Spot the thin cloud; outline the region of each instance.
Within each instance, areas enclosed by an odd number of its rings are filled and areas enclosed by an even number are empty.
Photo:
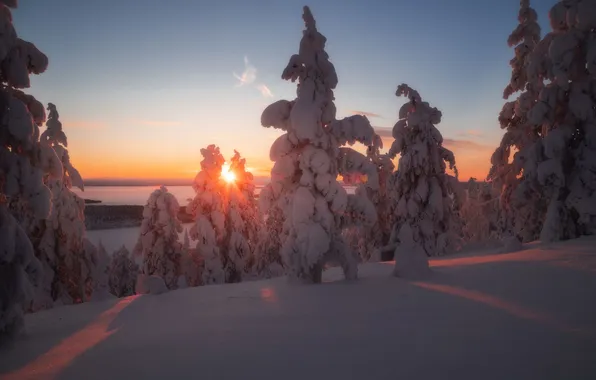
[[[256,68],[252,65],[250,63],[246,55],[244,58],[244,63],[245,67],[243,72],[240,75],[235,72],[233,72],[234,77],[240,81],[235,85],[238,87],[245,85],[252,84],[256,80],[256,76],[257,72]]]
[[[251,64],[247,56],[244,56],[244,70],[241,75],[233,71],[233,75],[238,81],[235,87],[240,87],[250,85],[255,88],[260,92],[263,97],[268,98],[273,97],[273,93],[265,84],[256,82],[257,78],[257,71],[256,67]]]
[[[263,96],[268,98],[273,97],[273,93],[271,91],[266,85],[262,84],[257,84],[256,87],[261,93],[262,95]]]
[[[132,124],[141,126],[154,127],[172,127],[181,125],[181,123],[176,121],[156,120],[135,119],[129,122]]]
[[[363,111],[357,110],[351,110],[350,112],[354,115],[362,115],[367,117],[380,118],[384,118],[380,115],[375,113]]]

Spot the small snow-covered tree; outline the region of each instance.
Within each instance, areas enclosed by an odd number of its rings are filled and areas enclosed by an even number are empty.
[[[351,247],[358,253],[362,261],[367,261],[384,260],[383,255],[379,256],[379,249],[386,246],[389,242],[394,222],[394,216],[393,203],[391,198],[390,179],[395,167],[391,159],[388,154],[381,154],[382,143],[380,137],[377,137],[378,143],[370,147],[367,151],[367,156],[371,162],[376,168],[379,182],[379,186],[376,190],[361,183],[361,175],[356,175],[356,181],[353,181],[354,177],[343,178],[345,183],[350,184],[357,183],[357,193],[361,192],[370,199],[376,210],[377,216],[375,223],[369,224],[354,225],[345,230],[344,234]]]
[[[179,241],[178,233],[182,232],[182,226],[177,216],[180,209],[179,204],[174,195],[169,192],[164,185],[152,192],[143,210],[143,219],[138,240],[134,248],[134,255],[143,257],[142,274],[146,276],[160,276],[169,290],[177,289],[181,268],[182,245]]]
[[[274,205],[266,210],[263,214],[264,218],[263,226],[259,232],[257,244],[255,251],[255,256],[254,269],[255,273],[258,277],[269,278],[280,276],[284,274],[283,261],[280,253],[282,245],[284,217],[281,208],[276,205]]]
[[[63,169],[63,176],[57,180],[46,176],[45,181],[51,191],[53,208],[48,219],[40,221],[30,233],[37,256],[43,267],[43,281],[36,291],[36,297],[30,309],[34,311],[51,307],[55,304],[71,304],[89,300],[95,286],[93,280],[99,259],[96,248],[85,239],[84,200],[75,194],[70,188],[74,185],[84,190],[83,181],[79,173],[72,165],[67,148],[67,140],[55,105],[48,103],[49,116],[46,125],[47,129],[41,134],[41,144],[49,146],[59,158]]]
[[[497,235],[503,238],[518,236],[520,240],[529,241],[537,238],[546,209],[545,203],[536,182],[526,181],[520,188],[523,166],[532,159],[535,143],[541,138],[541,129],[530,122],[527,116],[529,110],[536,104],[542,84],[528,75],[528,69],[532,63],[530,59],[534,51],[544,49],[543,43],[539,44],[541,30],[537,22],[537,13],[530,6],[529,0],[521,0],[518,18],[519,24],[508,38],[508,46],[515,46],[515,56],[510,62],[512,69],[511,78],[503,93],[503,98],[508,99],[515,93],[520,93],[516,99],[505,103],[499,115],[499,122],[505,133],[500,144],[491,157],[491,167],[487,178],[500,193],[500,205]],[[516,193],[515,200],[512,196]]]
[[[318,32],[315,21],[308,7],[304,7],[303,17],[305,26],[298,54],[293,55],[282,74],[282,80],[298,81],[297,98],[292,101],[280,100],[268,106],[261,115],[261,124],[265,127],[273,127],[286,132],[273,143],[270,152],[270,159],[275,162],[271,174],[271,183],[260,192],[260,201],[266,213],[271,206],[278,206],[284,213],[282,255],[289,278],[314,283],[320,283],[324,264],[332,262],[341,263],[346,279],[355,279],[357,275],[357,260],[355,254],[346,243],[341,233],[347,225],[362,218],[375,219],[374,206],[361,194],[349,196],[337,180],[338,175],[346,176],[354,172],[368,174],[368,185],[374,187],[379,185],[375,168],[365,156],[344,145],[359,142],[367,146],[373,145],[375,133],[365,116],[357,115],[341,120],[336,120],[333,90],[337,86],[338,79],[334,67],[325,51],[326,38]]]
[[[405,84],[398,86],[396,96],[408,96],[409,101],[400,108],[399,115],[400,119],[393,128],[394,141],[389,152],[391,158],[400,153],[399,165],[393,180],[393,189],[396,202],[396,222],[392,236],[392,243],[397,245],[395,252],[395,274],[404,277],[421,274],[428,270],[427,256],[439,256],[459,248],[460,240],[453,228],[459,221],[459,213],[455,206],[461,201],[454,156],[452,152],[442,146],[443,137],[435,125],[440,123],[442,115],[439,110],[422,101],[418,92]],[[457,177],[446,174],[447,163]]]
[[[0,229],[0,341],[10,337],[19,332],[23,324],[23,308],[33,296],[32,284],[38,281],[41,269],[26,231],[16,222],[31,219],[42,219],[48,216],[51,208],[51,193],[43,182],[44,173],[48,172],[55,177],[61,177],[62,171],[59,161],[52,149],[39,143],[39,128],[45,121],[46,117],[43,105],[32,96],[26,94],[19,90],[30,87],[29,74],[41,74],[46,70],[49,59],[31,43],[18,38],[12,22],[11,8],[16,7],[16,2],[4,0],[0,2],[0,24],[2,28],[0,35]],[[8,210],[11,203],[18,203],[19,207]]]
[[[139,271],[139,267],[134,261],[130,253],[126,247],[122,246],[121,248],[113,253],[108,272],[108,281],[110,292],[117,297],[125,297],[135,294],[135,287]]]
[[[93,284],[92,301],[99,301],[112,298],[109,285],[109,272],[111,264],[111,259],[101,241],[100,241],[97,246],[95,258],[94,262],[95,266],[93,274]]]
[[[500,239],[499,232],[499,198],[497,192],[490,183],[480,183],[475,178],[471,178],[467,184],[465,201],[464,201],[460,210],[460,215],[463,221],[462,236],[465,244],[490,244],[495,243]]]
[[[527,73],[533,87],[539,91],[538,100],[527,114],[528,122],[541,130],[541,138],[535,142],[524,163],[520,189],[536,188],[548,203],[540,235],[540,240],[547,241],[571,238],[584,234],[596,233],[596,3],[592,0],[558,1],[550,10],[549,15],[552,31],[543,38],[530,56]],[[524,199],[524,191],[515,194],[521,204]]]
[[[252,254],[257,241],[257,234],[260,224],[260,218],[257,207],[252,174],[246,171],[245,162],[236,151],[228,166],[228,181],[221,177],[225,161],[218,147],[211,145],[200,151],[204,158],[201,162],[201,171],[197,174],[193,187],[196,192],[195,198],[189,203],[187,210],[196,220],[190,231],[190,237],[197,242],[196,253],[202,260],[204,268],[202,277],[205,284],[240,281],[253,260]]]

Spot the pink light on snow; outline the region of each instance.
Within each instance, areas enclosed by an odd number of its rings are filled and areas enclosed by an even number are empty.
[[[569,333],[577,333],[581,335],[593,334],[593,332],[585,329],[576,328],[558,320],[552,316],[515,303],[504,300],[498,297],[487,294],[481,292],[448,285],[424,282],[412,282],[412,284],[421,288],[439,292],[463,298],[480,303],[503,311],[518,318],[529,320],[535,322]]]
[[[267,287],[261,289],[261,299],[266,302],[272,303],[276,303],[278,299],[276,294],[273,288]]]
[[[108,310],[99,315],[96,319],[79,331],[64,340],[44,354],[39,357],[22,368],[0,378],[2,380],[46,379],[47,380],[57,378],[63,370],[69,366],[75,359],[88,350],[106,339],[119,330],[117,329],[108,331],[109,326],[122,310],[131,304],[140,295],[135,295],[121,300]]]

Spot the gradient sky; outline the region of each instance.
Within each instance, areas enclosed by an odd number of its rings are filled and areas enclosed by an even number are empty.
[[[303,27],[301,16],[304,0],[210,0],[114,0],[92,1],[70,0],[28,0],[12,12],[19,37],[32,42],[50,58],[48,71],[33,78],[31,92],[39,101],[56,103],[67,136],[71,158],[85,178],[193,178],[200,166],[200,148],[212,143],[219,145],[227,159],[238,149],[256,175],[267,176],[271,163],[268,158],[270,144],[282,132],[259,126],[262,108],[275,100],[295,98],[295,85],[279,78],[291,55],[297,53]],[[368,1],[310,0],[319,31],[328,38],[327,49],[340,79],[335,93],[338,118],[365,111],[374,126],[389,128],[397,121],[397,111],[405,100],[394,96],[397,85],[403,81],[419,91],[424,99],[443,112],[443,121],[438,126],[446,140],[445,145],[455,152],[461,179],[486,177],[490,155],[499,142],[502,134],[496,119],[503,103],[502,91],[508,82],[513,51],[506,44],[507,35],[516,27],[519,0],[406,0]],[[544,35],[549,30],[547,12],[556,0],[534,0],[532,4],[539,14]]]

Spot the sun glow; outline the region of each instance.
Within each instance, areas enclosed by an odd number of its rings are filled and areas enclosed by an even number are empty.
[[[236,181],[236,177],[234,173],[230,171],[230,167],[227,163],[222,166],[221,178],[228,183],[233,183]]]

